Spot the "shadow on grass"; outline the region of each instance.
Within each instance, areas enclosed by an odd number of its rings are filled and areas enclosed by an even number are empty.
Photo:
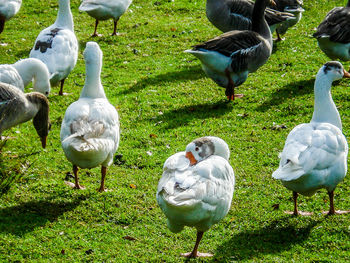
[[[157,123],[165,123],[166,125],[163,129],[172,129],[176,128],[180,126],[185,126],[194,119],[198,120],[199,119],[206,119],[212,117],[216,118],[227,113],[227,112],[231,112],[234,107],[235,102],[228,102],[227,100],[224,100],[213,103],[209,102],[210,103],[204,103],[195,105],[185,106],[165,113],[149,121],[153,121]]]
[[[14,206],[0,209],[0,232],[4,232],[13,234],[18,236],[22,236],[27,233],[32,231],[38,227],[43,226],[49,222],[57,221],[57,218],[66,212],[75,209],[80,203],[83,198],[78,199],[70,201],[53,201],[43,200],[24,202]]]
[[[301,227],[297,225],[299,221],[292,220],[292,216],[286,216],[274,221],[273,221],[268,225],[260,229],[242,232],[234,236],[217,248],[213,261],[222,260],[248,260],[259,256],[259,254],[277,254],[283,251],[289,250],[293,245],[305,242],[308,238],[312,229],[321,221],[312,221]]]
[[[140,91],[141,90],[150,85],[155,85],[162,84],[166,85],[166,82],[179,82],[183,81],[196,80],[205,77],[204,73],[199,65],[192,65],[194,66],[189,66],[189,67],[180,71],[173,72],[169,72],[151,77],[145,77],[140,80],[134,85],[128,89],[121,92],[121,94],[127,94]]]
[[[275,92],[271,94],[270,98],[256,108],[258,109],[256,110],[264,112],[268,110],[273,106],[275,106],[281,104],[285,101],[292,97],[302,96],[303,95],[313,93],[313,89],[315,78],[310,78],[312,79],[298,81],[290,83],[286,85],[282,88],[276,90]]]

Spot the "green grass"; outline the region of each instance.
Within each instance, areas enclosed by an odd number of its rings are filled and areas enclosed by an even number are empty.
[[[165,217],[157,205],[155,195],[163,164],[167,157],[183,149],[195,138],[207,135],[221,136],[229,145],[231,152],[230,162],[236,174],[236,185],[231,209],[226,217],[206,233],[200,245],[200,251],[214,253],[214,258],[191,260],[201,262],[343,262],[350,260],[350,215],[327,217],[320,212],[328,209],[328,197],[324,189],[311,198],[299,197],[299,209],[314,212],[314,216],[294,218],[282,213],[292,209],[292,194],[270,175],[278,166],[278,153],[282,150],[287,134],[296,125],[310,120],[313,112],[313,82],[318,69],[329,59],[318,49],[316,41],[311,36],[317,26],[332,7],[345,5],[345,1],[305,1],[303,19],[285,35],[286,40],[276,45],[269,61],[237,89],[246,96],[232,103],[226,103],[223,89],[219,87],[203,73],[198,60],[182,51],[220,34],[206,19],[204,0],[135,0],[119,23],[120,37],[111,37],[112,21],[101,22],[97,31],[104,36],[97,38],[91,38],[95,21],[86,14],[78,12],[79,0],[71,0],[71,8],[74,16],[75,30],[80,46],[78,63],[66,81],[65,90],[70,96],[58,97],[58,88],[54,88],[49,98],[52,129],[49,135],[47,148],[43,151],[31,121],[6,131],[2,135],[13,137],[0,147],[0,179],[4,190],[0,197],[0,262],[13,262],[184,262],[179,253],[191,251],[195,240],[195,230],[188,228],[176,235],[167,230]],[[61,149],[59,135],[61,122],[66,108],[78,98],[84,83],[85,69],[82,53],[87,41],[97,41],[104,53],[102,80],[108,99],[119,111],[121,123],[121,141],[114,164],[107,170],[106,185],[111,191],[101,194],[96,192],[100,181],[100,168],[81,170],[81,182],[87,189],[83,191],[72,190],[63,183],[66,175],[72,168]],[[36,37],[41,30],[54,22],[57,11],[57,1],[43,1],[25,0],[18,15],[8,22],[0,38],[0,51],[1,63],[13,63],[19,59],[27,57]],[[344,135],[350,136],[349,81],[342,80],[334,84],[333,96],[342,117]],[[350,186],[349,177],[337,186],[335,200],[337,209],[350,209]],[[287,129],[272,129],[276,125],[285,125]],[[273,204],[279,204],[279,210],[273,210]],[[131,188],[130,184],[136,185],[136,189]]]

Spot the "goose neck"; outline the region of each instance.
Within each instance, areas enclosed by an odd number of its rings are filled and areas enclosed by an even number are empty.
[[[334,102],[332,98],[331,92],[331,88],[332,80],[325,76],[326,75],[316,76],[316,79],[314,89],[315,98],[314,99],[314,111],[313,116],[311,122],[324,122],[332,124],[336,126],[342,131],[342,125],[339,113]]]
[[[102,85],[101,82],[100,76],[101,72],[101,62],[97,62],[93,63],[86,63],[86,72],[85,83],[82,92],[80,96],[82,98],[106,98],[104,90]]]
[[[57,18],[55,22],[55,26],[58,27],[67,28],[71,30],[72,32],[74,29],[73,18],[70,7],[70,0],[60,0],[59,2],[59,6]]]
[[[269,0],[256,0],[255,4],[254,5],[252,16],[252,31],[256,32],[272,43],[272,39],[271,32],[267,23],[265,19],[265,11],[267,4]]]
[[[27,58],[29,59],[24,59],[19,61],[14,64],[13,65],[13,66],[17,71],[21,77],[24,84],[24,86],[27,86],[34,78],[34,83],[35,83],[43,79],[47,81],[49,77],[49,73],[48,70],[45,65],[41,61],[34,58]]]

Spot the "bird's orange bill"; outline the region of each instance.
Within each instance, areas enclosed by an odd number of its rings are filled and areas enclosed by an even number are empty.
[[[191,165],[193,165],[197,163],[197,161],[193,155],[192,152],[186,152],[186,153],[185,157],[189,159]]]
[[[350,73],[348,72],[344,69],[344,73],[343,78],[350,78]]]

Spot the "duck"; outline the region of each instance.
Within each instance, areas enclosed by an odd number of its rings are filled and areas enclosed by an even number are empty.
[[[336,7],[329,11],[324,19],[317,28],[316,32],[313,35],[317,40],[319,48],[331,59],[336,60],[346,61],[350,60],[350,27],[348,26],[350,19],[350,0],[348,0],[346,7]]]
[[[112,36],[117,35],[117,24],[120,18],[126,11],[129,7],[133,0],[116,0],[112,1],[108,0],[83,0],[79,8],[80,11],[86,12],[92,17],[96,19],[94,32],[92,36],[94,37],[98,36],[97,31],[97,27],[99,22],[104,20],[113,19],[114,23],[114,27],[113,31]]]
[[[286,13],[290,13],[293,17],[284,21],[277,26],[276,31],[277,37],[277,41],[283,40],[280,35],[284,35],[287,31],[287,30],[295,25],[301,20],[302,16],[302,14],[305,10],[302,8],[303,2],[302,0],[274,0],[274,4],[270,3],[269,7],[278,11]]]
[[[310,212],[299,212],[297,205],[298,193],[307,196],[312,196],[317,190],[325,188],[328,192],[330,203],[328,215],[333,215],[337,213],[348,213],[349,211],[335,211],[334,204],[334,191],[336,187],[345,177],[347,170],[347,164],[348,146],[347,141],[342,131],[342,124],[340,115],[334,102],[331,95],[331,86],[333,81],[346,77],[350,77],[350,74],[345,71],[341,63],[336,61],[331,61],[324,64],[317,73],[314,88],[314,111],[310,123],[301,124],[292,129],[287,138],[282,152],[280,156],[279,168],[273,172],[272,177],[281,181],[284,186],[293,192],[294,212],[288,212],[294,215],[310,215]]]
[[[259,68],[266,63],[272,52],[272,38],[270,29],[264,17],[264,11],[269,0],[257,0],[255,3],[252,16],[252,30],[235,30],[227,32],[215,38],[201,44],[196,45],[191,49],[183,51],[198,57],[202,64],[202,68],[208,77],[209,77],[220,86],[226,88],[226,95],[230,101],[244,96],[241,94],[235,94],[234,89],[245,82],[249,73],[254,72]]]
[[[159,206],[167,218],[167,226],[171,232],[178,233],[186,226],[195,227],[197,231],[197,237],[195,245],[191,253],[184,253],[181,255],[190,258],[212,256],[210,253],[202,253],[198,252],[198,247],[204,233],[226,216],[230,208],[233,195],[235,182],[234,171],[229,163],[230,151],[226,142],[219,137],[207,136],[196,139],[187,145],[185,152],[179,152],[169,157],[165,162],[163,168],[163,173],[158,184],[156,198]]]
[[[85,189],[79,183],[78,172],[78,168],[89,169],[101,165],[101,184],[98,190],[100,192],[106,191],[105,186],[105,178],[107,171],[107,167],[112,164],[114,154],[118,148],[120,135],[119,130],[119,120],[118,113],[115,107],[111,105],[106,97],[100,78],[103,54],[99,46],[96,42],[88,42],[84,52],[84,56],[86,67],[86,74],[85,83],[80,95],[80,98],[69,106],[66,111],[62,122],[60,134],[61,144],[66,157],[73,165],[73,171],[75,179],[75,183],[65,182],[75,189]]]
[[[49,103],[45,95],[38,92],[24,93],[15,86],[5,83],[0,82],[0,139],[2,132],[15,126],[33,119],[33,124],[36,131],[40,138],[42,147],[46,148],[47,137],[51,126],[49,118]]]
[[[226,32],[234,30],[251,30],[252,24],[252,15],[254,6],[254,2],[250,0],[206,0],[206,14],[209,21],[217,28],[223,32]],[[268,24],[272,34],[277,27],[283,23],[288,20],[294,19],[294,15],[288,13],[280,12],[274,9],[266,8],[265,11],[265,18]]]
[[[48,97],[51,88],[50,83],[50,75],[47,67],[41,60],[34,58],[28,58],[26,59],[22,59],[13,64],[6,64],[0,65],[0,82],[7,83],[12,85],[18,88],[24,92],[24,88],[33,80],[33,90],[39,92]]]
[[[20,9],[22,2],[22,0],[8,0],[4,1],[1,1],[0,4],[0,34],[2,33],[4,29],[5,23],[7,21],[17,14]]]
[[[57,86],[60,82],[60,88],[59,95],[63,95],[63,91],[64,81],[76,65],[78,54],[78,42],[74,32],[74,27],[72,14],[70,8],[70,0],[59,0],[59,8],[57,18],[54,24],[41,31],[36,39],[34,46],[30,52],[30,57],[39,59],[46,64],[50,73],[50,80],[51,86]]]

